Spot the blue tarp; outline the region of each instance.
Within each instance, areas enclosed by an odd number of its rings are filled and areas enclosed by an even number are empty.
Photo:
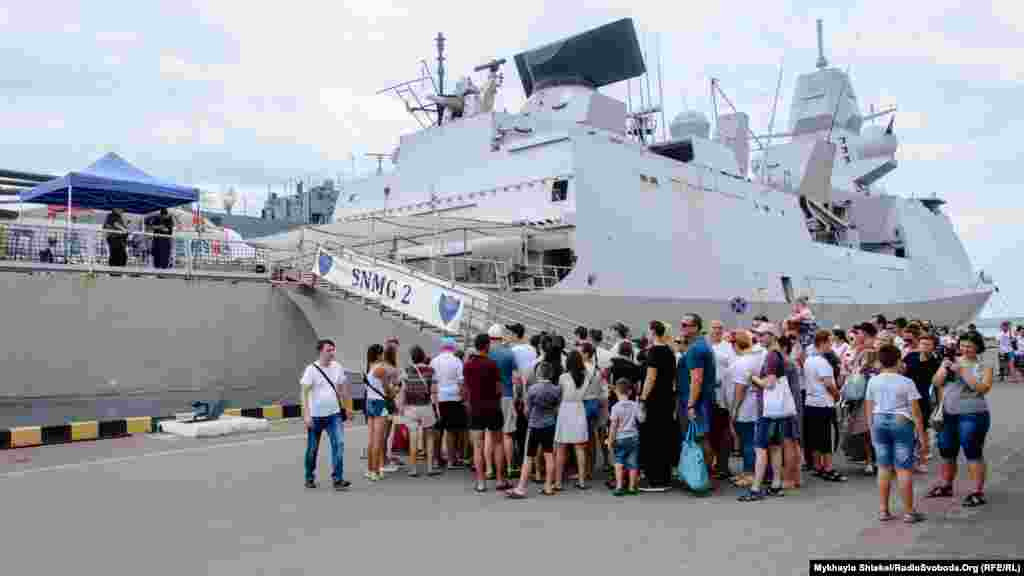
[[[104,210],[119,208],[129,213],[146,214],[158,210],[198,201],[198,190],[158,180],[132,165],[114,153],[109,153],[82,171],[71,172],[64,176],[38,185],[20,195],[21,201],[27,203],[67,205],[69,185],[71,190],[72,207]]]

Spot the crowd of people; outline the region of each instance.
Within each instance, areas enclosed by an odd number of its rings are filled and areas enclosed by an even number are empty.
[[[921,522],[913,494],[913,474],[928,474],[934,445],[941,460],[927,498],[952,498],[960,451],[966,459],[971,488],[962,505],[972,507],[986,504],[984,446],[990,420],[986,397],[993,385],[993,367],[984,360],[985,340],[973,328],[959,334],[921,320],[876,318],[845,329],[821,330],[805,299],[800,299],[789,316],[776,323],[761,315],[749,325],[727,328],[717,319],[706,326],[699,314],[684,315],[676,338],[667,322],[651,321],[644,336],[635,340],[622,322],[610,327],[615,341],[605,346],[603,330],[577,328],[571,345],[561,334],[527,334],[522,324],[494,325],[462,350],[449,338],[432,358],[419,346],[410,347],[404,360],[397,340],[369,346],[364,373],[369,434],[365,478],[374,483],[404,468],[411,477],[431,476],[470,467],[476,493],[488,492],[488,482],[510,499],[528,498],[531,482],[541,485],[540,495],[555,496],[570,482],[578,490],[590,489],[599,472],[610,472],[605,485],[617,496],[666,491],[676,484],[699,494],[715,493],[727,482],[741,489],[740,502],[754,502],[799,490],[811,477],[825,482],[845,482],[849,478],[834,465],[833,454],[841,445],[858,474],[878,477],[880,521],[897,519],[890,502],[891,482],[896,481],[905,523]],[[351,398],[344,371],[334,359],[334,343],[325,339],[318,344],[319,358],[301,375],[302,398],[307,429],[306,486],[314,488],[317,447],[325,429],[332,443],[335,489],[347,489],[342,459],[344,406]],[[709,487],[688,486],[680,472],[680,447],[688,431],[695,439],[712,482]]]

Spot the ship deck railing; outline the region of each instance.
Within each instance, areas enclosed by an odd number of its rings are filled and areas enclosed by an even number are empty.
[[[167,276],[172,277],[218,278],[265,281],[271,279],[274,257],[268,249],[254,247],[241,240],[227,239],[217,233],[195,233],[163,235],[139,231],[128,231],[126,241],[126,258],[123,266],[111,266],[108,238],[116,232],[83,225],[47,225],[0,221],[0,270],[23,272],[71,272]],[[167,238],[171,241],[167,268],[156,268],[154,258],[154,239]]]
[[[571,272],[572,267],[534,264],[513,264],[506,261],[482,258],[462,257],[425,257],[402,259],[401,263],[469,287],[492,290],[518,292],[543,290],[554,287]]]

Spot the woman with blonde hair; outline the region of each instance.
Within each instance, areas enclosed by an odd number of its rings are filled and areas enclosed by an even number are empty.
[[[755,463],[754,440],[754,428],[759,409],[756,399],[751,391],[751,377],[760,371],[760,355],[752,353],[752,336],[749,331],[739,330],[735,333],[734,343],[736,358],[732,366],[732,384],[734,388],[730,409],[733,437],[740,440],[743,463],[742,471],[736,475],[733,484],[738,487],[748,487],[753,483]]]

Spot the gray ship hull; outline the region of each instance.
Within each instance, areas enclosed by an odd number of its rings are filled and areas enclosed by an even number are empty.
[[[661,320],[669,323],[674,333],[678,333],[678,322],[685,313],[692,312],[700,314],[706,323],[712,320],[720,320],[728,327],[749,326],[755,316],[763,314],[776,321],[792,313],[792,306],[783,302],[750,302],[742,314],[734,313],[729,299],[662,299],[606,295],[595,293],[550,290],[552,291],[516,294],[515,298],[525,303],[570,318],[579,318],[592,328],[605,328],[616,322],[623,322],[632,329],[634,337],[643,335],[650,320]],[[845,328],[870,319],[872,315],[881,313],[890,318],[898,317],[927,319],[939,326],[957,326],[974,320],[992,294],[988,290],[956,297],[917,302],[872,305],[814,303],[812,307],[820,327],[830,329],[837,325]]]

